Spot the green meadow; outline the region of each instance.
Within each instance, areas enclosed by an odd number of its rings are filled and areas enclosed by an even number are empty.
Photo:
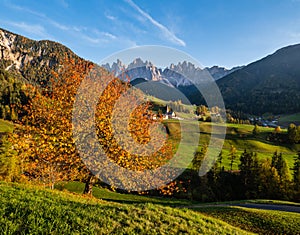
[[[233,165],[233,169],[238,169],[239,157],[245,149],[250,150],[257,153],[259,159],[263,159],[267,157],[271,158],[275,151],[282,153],[290,168],[293,166],[294,158],[300,149],[300,145],[296,144],[292,145],[272,142],[267,140],[267,136],[273,132],[274,132],[274,128],[263,127],[259,127],[259,134],[255,136],[252,135],[253,125],[239,124],[227,124],[203,122],[199,122],[189,119],[179,121],[174,119],[164,120],[170,131],[171,138],[177,143],[180,141],[183,135],[185,140],[181,142],[181,151],[184,155],[189,156],[193,155],[197,148],[190,148],[196,146],[191,143],[199,142],[198,151],[203,146],[208,144],[210,139],[212,129],[211,124],[216,126],[214,134],[219,135],[218,126],[226,126],[226,138],[222,149],[223,157],[222,166],[229,170],[230,166],[229,153],[232,145],[237,149],[237,157]],[[12,123],[4,120],[0,120],[0,132],[12,132],[14,127]],[[286,132],[286,129],[282,129],[282,132]],[[182,125],[185,128],[181,128]]]
[[[228,207],[206,207],[194,209],[194,210],[213,218],[222,220],[236,227],[259,234],[299,234],[300,229],[300,225],[299,221],[300,217],[299,213],[288,212],[267,210],[245,208],[236,206],[232,206]]]
[[[0,234],[7,234],[297,234],[300,230],[300,213],[250,209],[233,206],[214,206],[207,203],[200,207],[193,207],[192,202],[187,201],[116,193],[102,188],[94,187],[92,198],[78,194],[83,189],[84,185],[76,182],[62,183],[56,186],[56,190],[45,189],[37,186],[0,182]],[[259,203],[259,200],[252,200],[251,203]],[[289,204],[281,201],[280,204]],[[266,203],[268,201],[260,201]]]
[[[222,164],[226,169],[230,169],[230,164],[229,155],[231,146],[235,147],[237,151],[236,153],[237,157],[234,162],[233,169],[238,169],[239,157],[245,149],[252,151],[257,153],[258,159],[271,158],[275,151],[282,153],[290,168],[293,166],[294,158],[300,149],[300,144],[286,144],[269,141],[267,138],[274,130],[274,128],[263,127],[259,127],[259,132],[255,137],[252,132],[254,125],[238,124],[230,124],[202,122],[198,123],[197,121],[189,120],[184,120],[180,121],[176,120],[166,120],[165,123],[169,127],[171,134],[171,138],[180,139],[179,133],[182,131],[181,135],[185,136],[186,141],[182,143],[182,148],[188,150],[187,154],[192,154],[195,149],[190,149],[189,143],[195,142],[195,138],[199,138],[199,144],[198,151],[203,146],[208,144],[212,133],[212,125],[215,126],[213,135],[214,133],[217,137],[221,132],[219,127],[226,125],[226,137],[223,145],[222,152],[223,159]],[[283,133],[287,131],[286,129],[281,129]],[[180,124],[186,127],[181,129]]]
[[[291,123],[294,123],[299,125],[300,123],[300,113],[294,113],[296,114],[284,115],[279,118],[279,124],[281,124],[287,126]]]
[[[38,187],[18,185],[9,185],[5,183],[0,183],[0,233],[3,234],[250,234],[239,228],[222,221],[188,209],[175,208],[147,202],[134,204],[110,202],[94,198],[80,196],[66,192],[52,191],[38,188]]]

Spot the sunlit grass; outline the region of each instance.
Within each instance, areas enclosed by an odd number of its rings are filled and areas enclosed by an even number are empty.
[[[12,132],[14,128],[13,124],[7,121],[3,120],[0,119],[0,133],[3,132]]]
[[[233,206],[231,207],[211,207],[195,208],[195,210],[214,218],[220,219],[232,225],[243,229],[249,231],[261,234],[299,234],[300,228],[300,214],[298,213],[287,212],[267,210],[253,209]]]
[[[182,209],[148,203],[129,204],[125,203],[108,202],[93,198],[78,196],[65,192],[43,190],[36,187],[31,187],[20,185],[8,185],[4,183],[0,183],[0,233],[3,234],[188,234],[248,234],[247,232],[221,221],[187,209]]]
[[[252,151],[257,153],[259,159],[271,158],[275,151],[283,154],[284,159],[286,159],[289,167],[292,168],[297,151],[300,150],[300,145],[291,145],[276,143],[267,140],[267,135],[274,132],[274,128],[263,127],[259,127],[260,133],[256,136],[252,135],[253,125],[235,124],[210,123],[206,122],[200,122],[188,120],[180,121],[186,126],[183,134],[186,138],[186,142],[182,144],[182,149],[186,149],[185,156],[189,156],[194,153],[194,148],[192,152],[189,143],[192,143],[196,137],[199,139],[199,143],[198,150],[200,150],[203,146],[208,144],[211,137],[212,125],[214,125],[214,134],[221,134],[221,126],[226,126],[226,136],[222,150],[223,154],[223,160],[222,165],[226,169],[230,169],[230,165],[229,154],[232,145],[237,149],[236,158],[233,165],[233,169],[237,169],[239,164],[239,158],[245,149]],[[180,133],[180,126],[178,120],[167,120],[166,123],[171,127],[170,129],[171,133]],[[281,131],[286,132],[286,128]]]

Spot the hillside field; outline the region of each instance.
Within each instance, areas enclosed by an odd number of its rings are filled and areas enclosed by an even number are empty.
[[[230,225],[220,220],[208,217],[206,215],[186,209],[181,209],[158,205],[150,203],[136,204],[132,204],[108,202],[94,198],[88,198],[64,192],[46,190],[34,187],[19,185],[9,185],[5,183],[0,183],[0,233],[3,234],[113,234],[177,234],[181,233],[198,234],[246,234],[248,233],[236,227]]]
[[[180,207],[178,207],[178,200],[175,207],[171,199],[150,198],[143,196],[131,196],[137,201],[126,201],[126,195],[112,192],[105,193],[106,189],[95,188],[98,194],[92,198],[64,191],[43,189],[37,186],[10,184],[0,181],[0,234],[104,234],[221,234],[275,234],[297,234],[300,228],[300,215],[297,213],[250,209],[235,207],[215,207],[207,205],[202,208],[184,208],[187,202],[183,201]],[[81,188],[83,184],[73,183],[72,187]],[[120,202],[113,202],[117,197]],[[105,196],[104,200],[98,199]]]
[[[180,133],[180,123],[184,123],[185,128],[183,135],[186,136],[187,142],[193,142],[193,138],[199,137],[195,134],[200,130],[200,136],[198,150],[200,150],[203,145],[207,145],[210,139],[211,125],[216,125],[215,134],[219,134],[218,130],[218,126],[222,126],[226,125],[226,136],[222,150],[223,156],[222,166],[226,169],[230,169],[229,153],[232,145],[237,149],[237,157],[233,165],[233,169],[238,169],[239,157],[245,149],[255,152],[258,156],[258,159],[271,158],[275,151],[282,153],[290,168],[293,166],[295,156],[300,149],[300,145],[298,144],[291,145],[273,142],[267,140],[267,136],[273,132],[274,132],[274,128],[263,127],[259,127],[259,134],[255,136],[251,133],[254,127],[253,125],[237,124],[229,124],[202,122],[200,122],[199,127],[197,121],[185,120],[181,121],[173,120],[168,120],[164,122],[169,127],[171,134],[176,136],[176,133]],[[187,154],[193,154],[187,143],[183,148],[188,150]],[[286,129],[282,129],[282,132],[286,132]]]
[[[252,132],[253,128],[253,125],[237,124],[212,124],[217,126],[226,125],[226,138],[222,149],[223,155],[223,160],[222,165],[226,169],[230,169],[230,162],[228,158],[230,149],[232,144],[237,150],[237,157],[232,168],[237,169],[239,162],[238,158],[245,149],[251,150],[258,154],[258,159],[263,159],[267,157],[271,158],[275,151],[282,153],[290,168],[293,166],[294,158],[300,149],[300,144],[289,145],[285,144],[276,143],[266,140],[268,134],[273,132],[275,128],[259,127],[260,132],[257,136],[253,136]],[[182,130],[185,137],[185,141],[182,145],[182,152],[187,155],[192,155],[196,149],[192,149],[188,143],[194,142],[194,138],[198,138],[200,130],[199,148],[198,146],[199,151],[203,145],[207,144],[210,138],[211,127],[212,123],[206,122],[200,122],[200,126],[197,121],[185,120],[180,121],[171,119],[164,121],[169,128],[171,136],[175,141],[180,140],[180,122],[184,124],[185,129]],[[10,122],[0,119],[0,132],[9,132],[13,131],[14,125]],[[218,128],[216,128],[216,134],[218,134]],[[282,132],[286,132],[286,129],[282,129]]]
[[[279,124],[282,125],[287,126],[291,123],[293,123],[299,125],[300,125],[300,113],[294,113],[296,114],[284,115],[283,116],[279,118]]]

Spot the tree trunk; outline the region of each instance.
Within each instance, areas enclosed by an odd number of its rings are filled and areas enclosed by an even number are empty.
[[[85,186],[83,194],[92,195],[92,191],[94,180],[93,178],[95,177],[90,173],[85,183]]]

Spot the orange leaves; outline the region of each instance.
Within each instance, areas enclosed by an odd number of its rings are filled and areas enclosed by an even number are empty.
[[[26,108],[27,115],[22,120],[23,129],[19,131],[18,141],[27,143],[19,147],[19,152],[25,163],[24,170],[30,178],[51,182],[60,180],[81,179],[89,175],[89,169],[100,167],[102,163],[98,161],[96,156],[84,165],[76,150],[72,133],[72,112],[77,90],[83,79],[91,79],[90,83],[82,88],[88,94],[90,86],[94,85],[93,76],[85,77],[92,65],[82,61],[67,61],[61,69],[63,73],[53,75],[48,88],[40,91],[33,89],[32,101]],[[96,123],[84,123],[78,127],[83,129],[84,134],[79,141],[90,141],[90,133],[85,133],[83,127],[95,125],[98,139],[107,156],[120,166],[135,171],[152,170],[162,166],[173,157],[174,145],[170,139],[166,139],[166,133],[159,129],[159,123],[153,120],[153,115],[150,110],[151,106],[148,102],[137,103],[142,95],[137,91],[132,96],[130,85],[116,78],[112,80],[112,75],[103,70],[96,71],[95,77],[99,77],[99,82],[111,81],[102,94],[94,98],[98,100],[95,118],[87,119]],[[148,154],[147,149],[142,147],[152,144],[154,151]],[[142,151],[129,151],[133,145],[141,147]],[[80,124],[87,113],[82,112],[78,121]],[[84,105],[85,99],[79,99]],[[133,109],[132,104],[138,104]],[[93,151],[92,147],[86,151]],[[117,139],[117,134],[122,137]],[[129,93],[128,97],[123,95]]]
[[[131,113],[128,127],[128,131],[130,131],[131,135],[135,141],[136,141],[142,144],[147,144],[150,140],[151,137],[149,128],[152,123],[154,122],[152,118],[153,114],[149,111],[150,104],[146,102],[146,104],[139,105],[139,106],[135,108],[135,110]]]
[[[164,195],[170,196],[176,193],[181,192],[185,192],[187,191],[185,187],[183,186],[183,182],[181,181],[173,181],[169,183],[169,184],[159,188],[160,193]]]
[[[18,129],[16,138],[14,141],[18,146],[18,151],[24,162],[24,173],[32,179],[41,180],[45,181],[45,177],[57,180],[64,180],[81,177],[77,174],[84,174],[88,171],[81,162],[81,160],[76,151],[72,135],[72,110],[74,99],[78,86],[92,63],[81,61],[77,62],[66,60],[61,74],[53,73],[53,79],[51,79],[51,86],[44,89],[39,90],[31,86],[26,87],[26,91],[31,94],[31,102],[24,108],[27,114],[20,123],[24,126]],[[82,172],[78,173],[78,168],[82,168]]]
[[[132,110],[131,104],[136,102],[136,99],[139,99],[139,93],[137,92],[133,95],[129,92],[130,86],[128,83],[123,82],[118,79],[114,79],[106,88],[100,97],[97,107],[95,121],[96,119],[97,134],[101,145],[104,149],[108,157],[110,158],[120,166],[131,170],[140,171],[151,169],[155,169],[161,166],[173,156],[173,150],[171,142],[167,141],[163,143],[161,148],[151,154],[140,152],[140,154],[130,152],[131,145],[135,142],[140,146],[146,145],[155,137],[151,135],[150,127],[154,122],[152,117],[153,115],[149,109],[150,107],[150,103],[143,103],[137,106]],[[128,110],[132,111],[129,116],[127,116]],[[128,93],[129,95],[125,96],[122,95]],[[117,138],[116,134],[122,137]],[[130,132],[130,136],[126,135]],[[130,99],[128,100],[121,100],[123,99]]]

